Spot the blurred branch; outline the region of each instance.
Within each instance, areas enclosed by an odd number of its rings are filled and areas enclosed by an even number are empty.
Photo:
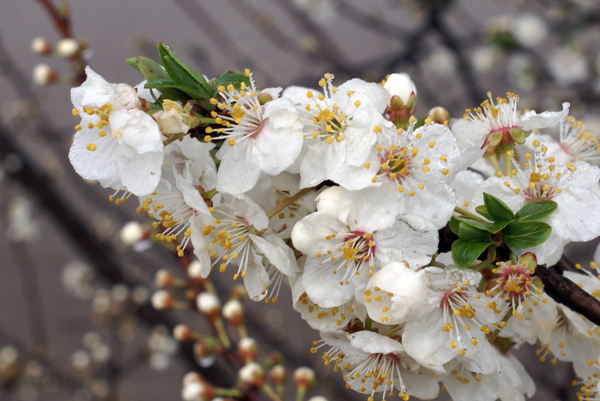
[[[46,11],[54,24],[56,28],[64,38],[69,38],[73,37],[71,28],[69,15],[65,13],[60,13],[54,4],[52,4],[51,0],[37,0]]]
[[[458,40],[447,26],[443,19],[443,14],[438,10],[434,10],[431,14],[432,27],[436,29],[445,45],[454,53],[458,61],[458,72],[472,102],[477,105],[483,101],[485,97],[477,82],[476,76],[469,63],[464,56],[463,51]]]
[[[21,168],[16,171],[10,172],[9,176],[15,179],[28,189],[43,206],[49,211],[75,244],[83,251],[98,273],[105,279],[113,284],[122,283],[131,288],[137,285],[125,276],[120,266],[107,251],[111,246],[98,239],[90,233],[66,202],[64,198],[49,185],[53,181],[43,172],[35,167],[4,127],[0,127],[0,156],[5,157],[10,154],[18,156],[22,163]],[[191,345],[187,346],[182,345],[180,352],[189,365],[199,371],[210,382],[216,385],[226,387],[232,384],[235,380],[228,372],[215,366],[210,369],[198,368]],[[171,319],[158,312],[149,305],[142,305],[134,313],[144,322],[150,326],[159,325],[164,325],[172,330],[175,324]]]
[[[340,14],[353,21],[362,27],[367,29],[385,38],[393,40],[404,40],[410,32],[401,28],[401,27],[387,23],[383,20],[381,15],[371,15],[363,13],[362,11],[347,1],[340,0],[337,9]]]

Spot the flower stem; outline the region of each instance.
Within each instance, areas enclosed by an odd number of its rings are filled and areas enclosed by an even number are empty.
[[[455,207],[454,210],[456,213],[461,214],[465,216],[469,217],[477,221],[484,223],[489,223],[482,218],[464,209],[459,207]]]
[[[178,139],[178,135],[174,134],[167,138],[168,139],[163,140],[163,145],[166,146],[171,143]]]
[[[275,392],[271,387],[269,384],[265,383],[262,387],[261,385],[261,390],[265,392],[273,401],[282,401],[280,397]]]
[[[312,188],[306,188],[299,191],[299,192],[292,196],[286,199],[278,206],[267,214],[268,218],[271,218],[276,215],[294,202],[298,200],[307,194],[315,188],[310,187]]]
[[[498,159],[496,155],[494,154],[486,157],[492,163],[498,173],[502,174],[502,170],[498,161]]]
[[[304,397],[306,393],[306,386],[302,385],[297,388],[296,399],[296,401],[303,401]]]
[[[229,397],[237,398],[241,398],[242,396],[242,391],[238,389],[215,388],[215,395]]]
[[[500,331],[500,327],[498,327],[490,337],[488,341],[492,346],[499,335]],[[508,311],[502,320],[502,322],[508,322],[508,321],[512,316],[512,312],[510,311]]]
[[[213,323],[218,334],[220,340],[224,348],[227,350],[231,349],[231,344],[229,338],[225,329],[222,321],[220,317],[218,317],[213,320]]]

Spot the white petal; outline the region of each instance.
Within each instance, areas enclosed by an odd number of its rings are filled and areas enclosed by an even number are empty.
[[[233,147],[226,143],[219,149],[218,156],[222,159],[217,174],[217,191],[233,194],[240,194],[246,192],[255,186],[261,174],[261,168],[260,164],[261,156],[254,146],[251,140],[238,142]]]
[[[292,249],[278,236],[274,234],[263,234],[262,236],[248,235],[256,247],[277,269],[288,277],[297,275],[298,267]]]
[[[570,105],[567,101],[562,104],[563,110],[559,112],[552,112],[546,111],[540,114],[538,114],[532,110],[526,113],[521,117],[519,125],[525,130],[532,130],[537,129],[548,128],[553,126],[559,123],[561,119],[565,118],[568,114]]]

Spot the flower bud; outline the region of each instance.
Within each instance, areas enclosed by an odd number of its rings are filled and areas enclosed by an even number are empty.
[[[285,382],[286,378],[286,374],[285,369],[283,365],[274,365],[276,366],[272,367],[269,373],[271,380],[272,381],[274,385],[283,385]]]
[[[315,382],[315,374],[313,370],[307,367],[300,367],[294,371],[293,376],[294,382],[297,387],[301,387],[309,388],[313,386]]]
[[[409,75],[405,73],[401,73],[397,74],[391,74],[387,79],[383,87],[389,92],[389,105],[394,109],[404,106],[412,109],[416,100],[417,91],[415,86]]]
[[[328,211],[337,212],[339,209],[339,202],[344,190],[341,186],[334,186],[324,190],[316,197],[317,207],[317,211]]]
[[[214,294],[207,292],[203,292],[197,295],[196,301],[197,307],[199,311],[211,319],[215,318],[219,315],[220,309],[220,303],[218,299]]]
[[[52,50],[52,46],[45,38],[39,37],[35,37],[31,43],[31,49],[34,53],[39,54],[49,54]]]
[[[174,300],[168,292],[163,290],[159,290],[154,293],[151,298],[151,302],[153,307],[158,310],[164,310],[171,309],[174,304]]]
[[[56,46],[56,50],[57,54],[61,57],[67,58],[71,57],[76,54],[80,50],[80,46],[77,40],[70,38],[66,38],[59,41]]]
[[[182,393],[182,399],[185,401],[209,401],[213,399],[215,394],[214,388],[213,388],[204,381],[194,381],[183,386]]]
[[[187,372],[189,373],[185,374],[182,380],[183,386],[196,382],[200,382],[204,381],[201,375],[195,372]]]
[[[438,124],[442,124],[446,125],[448,123],[449,119],[449,112],[444,108],[440,106],[438,106],[429,110],[428,115],[429,118],[434,122]]]
[[[251,338],[245,338],[239,341],[238,348],[238,353],[243,360],[247,363],[255,360],[257,356],[258,352],[257,344],[255,340]]]
[[[56,81],[58,77],[58,75],[54,69],[47,64],[41,63],[34,67],[32,74],[34,82],[38,85],[43,86]]]
[[[244,285],[242,284],[235,284],[230,290],[230,298],[240,300],[247,299],[248,295]]]
[[[251,362],[242,367],[239,372],[239,378],[244,386],[253,387],[259,387],[263,385],[265,381],[264,371],[260,365],[254,362]]]
[[[242,305],[240,301],[236,299],[231,299],[224,305],[223,310],[223,315],[228,322],[235,326],[242,324],[244,317],[244,310]]]
[[[325,397],[320,395],[315,396],[311,397],[308,401],[327,401],[329,400]]]
[[[194,336],[194,333],[192,329],[188,326],[184,324],[180,324],[176,326],[175,326],[173,330],[173,337],[178,341],[183,342],[192,340]]]
[[[120,238],[123,243],[128,246],[132,246],[139,242],[139,241],[143,239],[144,235],[144,231],[143,226],[139,223],[135,221],[130,221],[124,225],[120,232]]]
[[[210,338],[206,338],[201,341],[196,342],[194,345],[194,355],[199,365],[203,367],[209,367],[215,362],[216,358],[216,354],[219,350],[216,349],[216,343],[214,339]]]
[[[176,277],[169,271],[165,269],[161,269],[155,273],[155,285],[160,288],[169,288],[175,286],[184,286],[186,282]]]

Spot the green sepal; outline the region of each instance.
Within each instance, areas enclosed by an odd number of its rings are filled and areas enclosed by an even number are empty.
[[[501,142],[503,135],[504,134],[500,131],[498,131],[491,134],[489,134],[487,140],[487,144],[491,146],[496,146]]]
[[[556,202],[547,199],[534,202],[529,202],[518,211],[516,215],[516,220],[525,222],[528,221],[538,221],[542,220],[547,217],[555,210],[557,206]]]
[[[515,128],[511,128],[509,129],[509,133],[512,138],[515,142],[519,144],[523,144],[525,141],[526,136],[524,131],[520,128],[516,127]]]
[[[503,230],[503,241],[510,247],[516,249],[523,249],[533,247],[541,244],[546,241],[550,235],[552,230],[551,226],[542,222],[530,221],[512,222]]]
[[[488,213],[492,221],[498,222],[513,221],[515,216],[511,209],[502,201],[496,197],[490,194],[484,193],[483,196],[485,206]]]

